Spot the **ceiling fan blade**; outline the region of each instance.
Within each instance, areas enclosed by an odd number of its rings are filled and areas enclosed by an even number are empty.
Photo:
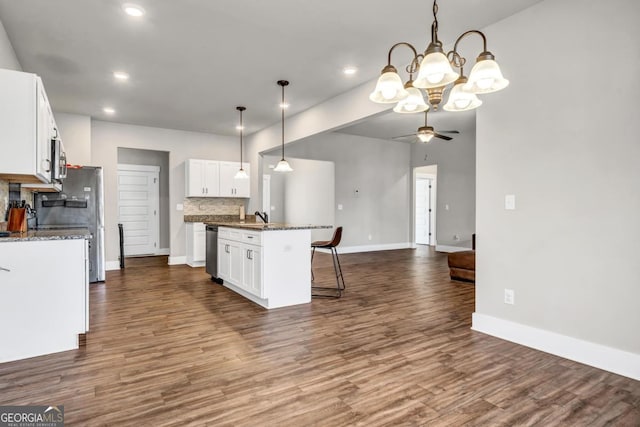
[[[416,136],[415,132],[410,134],[398,136],[392,137],[392,140],[403,139],[403,138],[412,137],[412,136],[414,137]]]
[[[434,137],[442,139],[448,141],[454,139],[448,136],[442,135],[438,133],[434,133]]]
[[[456,134],[460,134],[460,132],[456,130],[446,130],[442,131],[437,131],[440,133],[445,133]]]

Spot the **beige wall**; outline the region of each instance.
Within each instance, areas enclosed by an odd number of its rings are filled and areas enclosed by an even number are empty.
[[[93,166],[91,162],[91,118],[88,116],[58,112],[54,112],[54,116],[58,127],[66,150],[68,163],[76,165]]]
[[[92,121],[92,144],[91,148],[93,165],[104,167],[105,222],[106,262],[116,262],[118,258],[117,199],[117,159],[118,147],[122,147],[165,151],[169,152],[169,199],[170,255],[173,260],[180,262],[180,257],[185,256],[185,226],[183,222],[183,212],[176,209],[177,204],[182,204],[184,199],[185,176],[184,161],[189,158],[196,158],[231,161],[237,161],[237,138],[200,133],[130,125],[98,121]]]
[[[638,53],[640,2],[633,0],[548,0],[487,28],[491,50],[496,54],[511,84],[506,90],[486,96],[486,102],[477,112],[477,247],[476,313],[605,346],[640,356],[640,289],[638,237],[640,233],[640,177],[637,114],[637,99],[640,92],[640,57]],[[504,288],[515,290],[515,305],[503,304]],[[516,195],[516,210],[504,210],[505,194]]]

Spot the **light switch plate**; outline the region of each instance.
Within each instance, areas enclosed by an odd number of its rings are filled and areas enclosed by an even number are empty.
[[[183,204],[177,204],[176,206],[176,210],[179,211],[183,211],[184,209],[184,208]]]
[[[509,194],[507,195],[505,195],[505,210],[515,210],[516,208],[516,206],[515,195]]]

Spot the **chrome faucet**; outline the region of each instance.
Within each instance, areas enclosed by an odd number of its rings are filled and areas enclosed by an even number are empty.
[[[256,216],[260,217],[260,218],[265,224],[269,222],[268,219],[268,215],[266,212],[262,212],[256,211],[255,214]]]

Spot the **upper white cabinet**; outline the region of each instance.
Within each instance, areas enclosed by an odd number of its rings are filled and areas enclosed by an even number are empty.
[[[250,198],[250,179],[236,179],[235,176],[240,167],[240,162],[219,162],[220,166],[219,173],[220,171],[220,189],[219,193],[220,197],[227,197]],[[248,175],[250,175],[250,165],[247,163],[243,163],[243,168]]]
[[[246,198],[250,198],[250,179],[236,179],[235,176],[240,167],[240,162],[227,162],[210,160],[194,159],[189,159],[185,161],[185,197],[215,197]],[[243,168],[249,176],[249,163],[243,163]]]
[[[40,78],[34,74],[10,70],[0,69],[0,128],[2,132],[0,147],[6,155],[0,156],[0,177],[18,182],[51,182],[51,140],[58,137],[52,112],[44,87]]]
[[[192,159],[185,160],[185,185],[186,183],[185,193],[186,197],[219,197],[219,162],[210,160]]]

